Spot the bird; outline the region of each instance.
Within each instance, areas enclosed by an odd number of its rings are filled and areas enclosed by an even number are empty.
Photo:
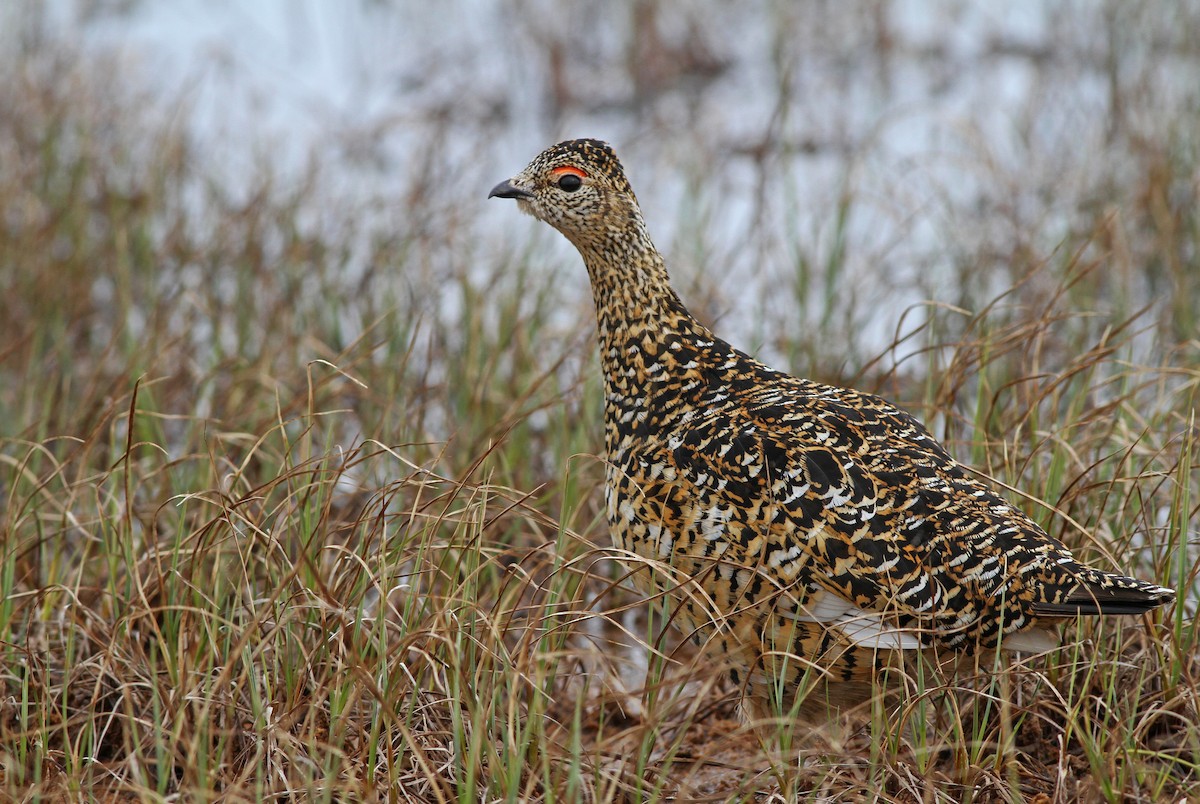
[[[1173,589],[1081,564],[1065,546],[955,459],[916,418],[881,397],[778,372],[720,338],[691,314],[673,288],[622,164],[610,144],[594,139],[573,139],[548,147],[513,177],[496,185],[487,196],[516,200],[520,209],[555,228],[577,248],[588,273],[595,306],[604,395],[604,508],[615,547],[634,571],[635,585],[648,595],[666,595],[672,602],[674,624],[724,657],[730,677],[742,690],[743,712],[766,717],[772,702],[805,714],[844,709],[869,698],[874,680],[905,653],[933,651],[962,657],[1000,650],[1042,652],[1058,646],[1055,624],[1080,615],[1136,615],[1173,601]]]

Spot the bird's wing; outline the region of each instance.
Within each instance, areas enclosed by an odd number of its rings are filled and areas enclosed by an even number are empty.
[[[822,622],[846,620],[859,623],[858,632],[887,648],[890,637],[880,637],[881,614],[897,629],[924,628],[929,639],[956,646],[976,637],[993,643],[1000,632],[1020,630],[1028,622],[1028,605],[1039,593],[1039,575],[1068,573],[1076,565],[1067,550],[987,487],[966,474],[918,421],[881,399],[788,377],[789,383],[763,383],[727,407],[697,413],[671,440],[671,459],[684,476],[720,479],[722,500],[733,510],[727,524],[735,552],[728,557],[762,569],[778,584],[807,587],[813,593],[795,617]],[[905,639],[894,637],[895,647],[909,647]]]

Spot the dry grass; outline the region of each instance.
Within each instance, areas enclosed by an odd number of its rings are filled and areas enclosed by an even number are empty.
[[[0,796],[17,800],[203,800],[640,801],[644,800],[1161,801],[1200,797],[1200,669],[1195,617],[1200,460],[1195,419],[1200,359],[1194,314],[1200,303],[1194,152],[1168,144],[1146,150],[1151,169],[1133,194],[1092,206],[1052,248],[961,254],[962,288],[986,269],[988,293],[908,311],[891,346],[852,364],[817,363],[819,376],[887,393],[924,418],[964,458],[1015,490],[1013,498],[1087,560],[1178,586],[1180,603],[1153,618],[1080,624],[1058,652],[1019,663],[945,671],[917,665],[857,720],[808,732],[784,716],[764,744],[736,718],[735,693],[716,669],[663,625],[670,610],[628,593],[599,515],[599,396],[586,299],[538,274],[535,255],[483,252],[457,198],[420,180],[395,192],[409,216],[396,228],[394,202],[339,198],[319,166],[286,182],[266,168],[236,192],[215,181],[179,126],[187,107],[156,116],[141,98],[113,91],[61,51],[29,54],[17,79],[0,87],[0,530]],[[776,350],[800,362],[852,338],[853,318],[824,317]]]

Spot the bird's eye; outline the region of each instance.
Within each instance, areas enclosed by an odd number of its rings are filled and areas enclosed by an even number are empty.
[[[561,176],[557,183],[559,188],[567,192],[573,192],[579,189],[582,185],[582,180],[579,176],[569,173]]]

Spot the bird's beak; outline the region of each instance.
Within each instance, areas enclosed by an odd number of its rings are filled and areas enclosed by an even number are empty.
[[[532,192],[514,185],[511,180],[506,180],[496,185],[488,194],[488,198],[496,197],[512,199],[530,199],[534,197]]]

